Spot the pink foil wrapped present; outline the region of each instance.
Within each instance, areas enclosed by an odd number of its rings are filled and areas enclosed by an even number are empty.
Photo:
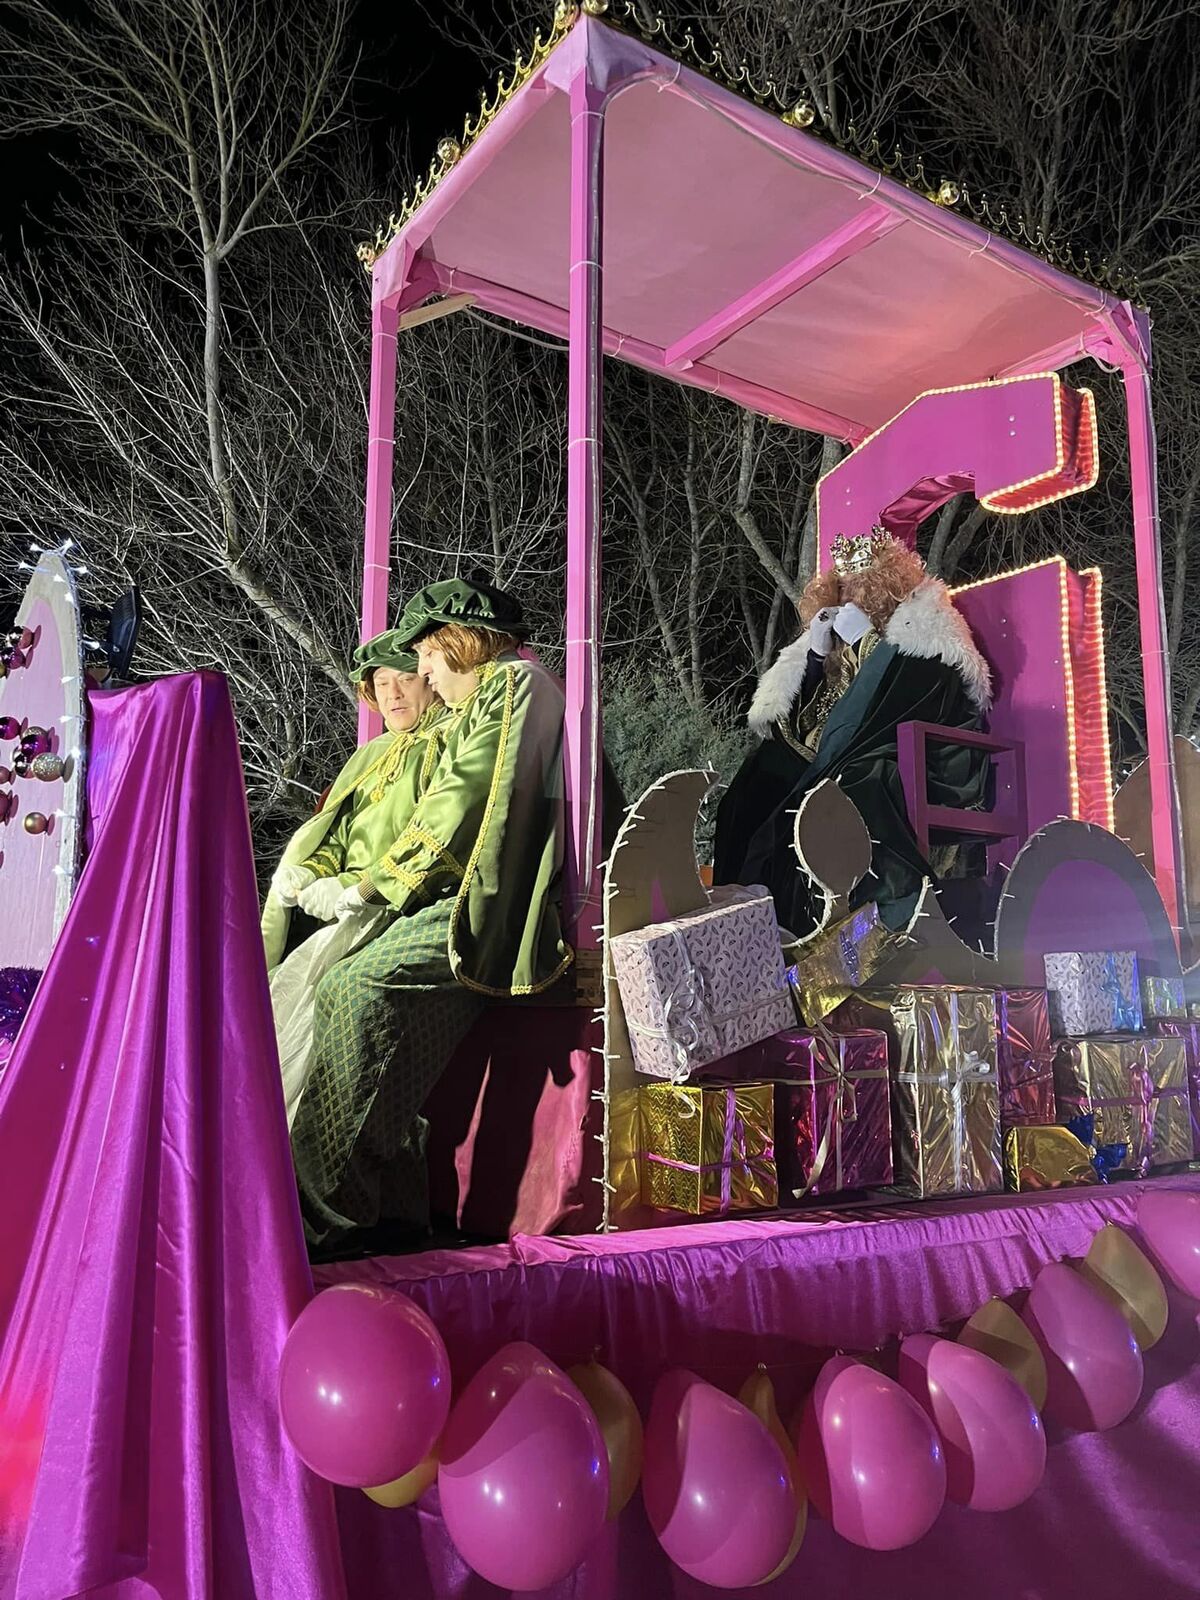
[[[771,897],[765,888],[729,886],[715,890],[709,905],[681,917],[612,938],[608,944],[638,1072],[680,1083],[698,1069],[794,1024],[795,1013],[785,972],[780,934]]]
[[[797,1029],[779,1033],[762,1045],[764,1073],[775,1082],[775,1147],[781,1200],[889,1185],[893,1182],[892,1137],[887,1034],[862,1028],[834,1036]]]
[[[1046,990],[1023,988],[996,991],[997,1049],[1001,1125],[1003,1130],[1017,1126],[1039,1126],[1052,1124],[1057,1120],[1054,1088],[1054,1058]]]

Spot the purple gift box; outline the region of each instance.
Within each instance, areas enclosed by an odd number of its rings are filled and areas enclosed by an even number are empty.
[[[801,1199],[805,1194],[828,1195],[842,1190],[886,1186],[894,1182],[887,1035],[880,1031],[858,1029],[835,1035],[799,1029],[780,1032],[760,1046],[763,1056],[761,1071],[775,1083],[775,1146],[780,1198]]]
[[[1001,1125],[1003,1129],[1016,1126],[1045,1126],[1057,1121],[1054,1089],[1054,1059],[1047,996],[1045,989],[1023,988],[996,991],[997,1049]]]

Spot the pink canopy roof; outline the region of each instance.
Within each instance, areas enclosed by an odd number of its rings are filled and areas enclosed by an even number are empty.
[[[1149,318],[1125,301],[1076,279],[621,31],[560,5],[553,44],[495,116],[487,116],[373,261],[374,324],[362,628],[364,638],[384,627],[387,615],[397,331],[430,296],[470,295],[481,308],[568,340],[566,680],[567,897],[573,936],[583,945],[595,938],[600,860],[600,737],[601,351],[787,422],[859,444],[923,392],[1063,367],[1087,354],[1121,369],[1126,391],[1156,876],[1173,918],[1182,902],[1149,377]]]
[[[375,265],[375,298],[392,299],[403,285],[425,282],[426,293],[470,291],[481,306],[544,331],[566,335],[569,275],[570,101],[562,92],[586,59],[592,81],[621,86],[605,108],[603,318],[608,353],[802,426],[857,442],[924,390],[1056,367],[1115,342],[1128,354],[1126,309],[1113,296],[1073,278],[626,35],[585,19],[572,29],[413,215]]]

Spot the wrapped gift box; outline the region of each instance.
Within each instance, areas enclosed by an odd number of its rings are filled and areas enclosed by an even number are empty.
[[[1154,1168],[1190,1162],[1195,1153],[1189,1092],[1188,1054],[1186,1041],[1180,1037],[1158,1036],[1142,1040],[1152,1092],[1149,1166]]]
[[[1089,1150],[1074,1133],[1065,1127],[1023,1125],[1008,1128],[1004,1136],[1004,1158],[1006,1186],[1013,1191],[1040,1191],[1099,1182]]]
[[[886,1186],[894,1182],[887,1035],[880,1031],[858,1030],[834,1036],[822,1028],[820,1034],[798,1029],[778,1034],[762,1045],[765,1069],[775,1084],[775,1147],[781,1196],[797,1200],[807,1193],[823,1195],[846,1189]]]
[[[697,1069],[790,1026],[796,1019],[784,968],[781,940],[772,901],[765,889],[732,887],[715,891],[710,905],[677,919],[614,937],[609,945],[637,1070],[650,1076],[681,1081]]]
[[[880,922],[877,906],[871,903],[861,907],[831,927],[823,930],[812,939],[788,950],[795,964],[788,970],[801,1020],[810,1024],[825,1017],[850,995],[868,982],[885,956],[896,945],[897,937]]]
[[[922,1197],[963,1192],[998,1192],[1003,1186],[998,1084],[995,994],[990,990],[950,986],[911,986],[891,992],[867,991],[840,1006],[834,1023],[839,1033],[853,1027],[885,1028],[891,1041],[892,1096],[896,1178]]]
[[[774,1092],[772,1084],[689,1085],[661,1083],[642,1087],[638,1090],[642,1145],[640,1156],[642,1202],[649,1206],[697,1215],[720,1214],[775,1207],[778,1195],[774,1150]]]
[[[1044,957],[1051,1027],[1055,1037],[1134,1033],[1143,1026],[1137,955],[1127,952],[1069,952],[1047,953]]]
[[[1003,1128],[1053,1124],[1056,1119],[1053,1065],[1054,1056],[1046,990],[1027,988],[996,991],[997,1055],[1001,1123]]]
[[[1190,1109],[1194,1152],[1200,1152],[1200,1021],[1181,1019],[1157,1019],[1150,1025],[1153,1035],[1180,1039],[1184,1043],[1188,1077]]]
[[[1143,973],[1141,980],[1141,989],[1143,1016],[1146,1021],[1164,1019],[1183,1019],[1187,1014],[1182,977],[1164,977]]]
[[[1069,1126],[1078,1117],[1090,1115],[1094,1118],[1094,1144],[1102,1151],[1124,1146],[1124,1155],[1110,1163],[1112,1171],[1145,1174],[1151,1154],[1152,1090],[1143,1038],[1126,1034],[1100,1038],[1060,1040],[1056,1048],[1054,1069],[1059,1121]]]

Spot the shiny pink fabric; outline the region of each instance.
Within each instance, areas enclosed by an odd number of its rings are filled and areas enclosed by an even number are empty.
[[[103,1600],[336,1600],[344,1593],[329,1489],[305,1470],[280,1434],[276,1396],[278,1358],[289,1324],[311,1293],[290,1161],[263,955],[240,762],[229,696],[221,677],[201,673],[92,698],[92,850],[72,909],[0,1086],[0,1147],[4,1236],[0,1262],[0,1594],[7,1600],[60,1600],[86,1592]]]
[[[1045,1261],[1081,1255],[1102,1223],[1133,1226],[1138,1192],[1150,1186],[1200,1188],[1198,1175],[1046,1195],[976,1198],[774,1221],[730,1221],[590,1239],[515,1239],[510,1246],[343,1265],[318,1272],[318,1283],[356,1278],[400,1287],[432,1314],[447,1342],[458,1387],[506,1340],[528,1339],[563,1366],[597,1355],[621,1377],[646,1415],[655,1380],[678,1362],[733,1393],[758,1361],[775,1378],[782,1416],[789,1421],[825,1353],[894,1345],[896,1335],[952,1327],[992,1295],[1008,1296],[1029,1286]],[[911,1549],[882,1555],[851,1547],[814,1517],[795,1566],[771,1587],[744,1591],[742,1600],[852,1595],[858,1600],[1124,1600],[1184,1600],[1197,1594],[1200,1532],[1195,1505],[1200,1469],[1200,1381],[1195,1304],[1172,1292],[1170,1325],[1161,1343],[1147,1353],[1145,1394],[1127,1421],[1107,1434],[1071,1435],[1051,1425],[1047,1477],[1030,1502],[1015,1511],[987,1515],[948,1505],[927,1537]],[[500,1592],[469,1574],[446,1539],[433,1490],[416,1509],[385,1511],[356,1493],[338,1493],[351,1600],[498,1600]],[[703,1600],[712,1594],[671,1567],[650,1534],[637,1495],[615,1528],[607,1528],[584,1566],[542,1600]]]

